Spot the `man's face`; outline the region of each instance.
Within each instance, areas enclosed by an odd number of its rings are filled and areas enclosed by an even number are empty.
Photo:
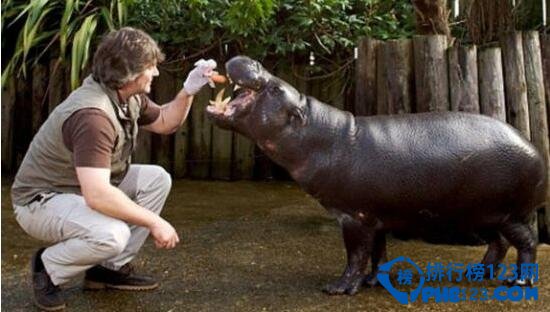
[[[159,72],[156,65],[154,65],[149,67],[140,75],[133,81],[137,90],[136,94],[137,93],[150,93],[151,91],[151,85],[154,77],[158,76]]]

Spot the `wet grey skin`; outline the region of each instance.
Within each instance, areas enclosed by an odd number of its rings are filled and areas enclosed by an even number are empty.
[[[288,170],[294,180],[326,209],[335,214],[340,224],[347,255],[347,264],[340,278],[323,289],[330,294],[356,294],[362,285],[375,285],[378,265],[386,259],[385,235],[390,229],[421,237],[432,235],[434,231],[451,231],[464,235],[476,234],[490,243],[482,262],[487,265],[500,263],[511,244],[518,250],[517,264],[536,262],[536,239],[528,221],[538,207],[544,206],[548,181],[544,161],[534,146],[512,127],[495,119],[480,115],[454,112],[438,112],[384,116],[354,117],[351,113],[339,110],[298,92],[294,87],[269,73],[260,63],[245,56],[236,56],[226,63],[228,77],[242,89],[222,112],[207,106],[207,116],[219,127],[236,131],[250,138],[274,161]],[[365,272],[370,259],[373,268],[369,275]]]

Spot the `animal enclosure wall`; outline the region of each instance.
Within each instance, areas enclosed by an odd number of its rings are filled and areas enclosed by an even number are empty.
[[[440,111],[460,111],[484,114],[507,122],[516,128],[537,147],[547,165],[548,175],[550,175],[549,125],[550,67],[550,35],[541,35],[535,31],[509,33],[497,44],[486,46],[448,46],[446,36],[416,36],[411,40],[395,40],[382,42],[368,38],[361,39],[356,67],[356,91],[354,111],[359,115],[394,114],[413,112]],[[550,206],[539,214],[539,229],[543,240],[549,242],[550,224]]]

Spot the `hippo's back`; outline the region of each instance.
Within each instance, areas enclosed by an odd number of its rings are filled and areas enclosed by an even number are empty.
[[[345,179],[356,181],[344,196],[356,196],[351,202],[358,209],[374,210],[381,214],[396,215],[396,210],[400,210],[401,216],[416,215],[422,211],[436,216],[453,217],[462,214],[476,214],[470,217],[482,216],[498,219],[509,213],[522,217],[544,202],[547,182],[545,166],[539,153],[518,131],[503,122],[481,115],[462,113],[440,112],[434,113],[363,117],[355,118],[356,134],[351,150],[347,150],[348,156],[342,155],[354,170],[347,172]]]

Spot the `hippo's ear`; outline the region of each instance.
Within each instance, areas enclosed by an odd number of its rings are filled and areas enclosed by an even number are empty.
[[[304,111],[300,107],[296,106],[292,106],[289,110],[289,115],[291,124],[292,123],[298,123],[302,126],[305,126],[306,122],[306,117]]]

